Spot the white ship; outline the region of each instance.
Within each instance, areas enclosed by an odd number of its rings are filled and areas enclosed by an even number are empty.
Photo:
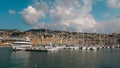
[[[32,43],[28,41],[16,41],[18,42],[14,42],[12,45],[13,50],[23,50],[30,49],[32,47]]]
[[[15,51],[18,50],[24,50],[32,48],[32,42],[31,44],[30,40],[26,40],[22,41],[17,41],[12,44],[13,51],[14,49]]]

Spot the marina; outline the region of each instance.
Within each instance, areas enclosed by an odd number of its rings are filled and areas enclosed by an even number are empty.
[[[84,46],[72,45],[74,44],[70,45],[62,45],[58,46],[57,44],[49,44],[45,45],[39,45],[32,47],[32,46],[28,48],[27,46],[27,48],[19,49],[14,49],[12,46],[13,51],[21,51],[19,50],[24,51],[28,51],[41,52],[48,52],[57,51],[63,49],[70,49],[74,50],[78,49],[85,50],[95,50],[93,51],[104,49],[111,49],[120,48],[118,45],[117,47],[111,46]]]
[[[31,41],[30,43],[30,38],[28,37],[26,37],[22,40],[18,40],[14,42],[9,46],[11,46],[13,51],[26,51],[41,52],[50,52],[59,50],[64,49],[70,49],[77,50],[75,49],[88,50],[95,50],[93,51],[99,50],[104,48],[105,49],[109,49],[120,48],[120,45],[119,44],[115,45],[107,45],[109,44],[105,45],[90,45],[89,43],[89,45],[85,43],[85,41],[82,42],[82,44],[60,44],[62,45],[55,43],[57,44],[53,43],[50,43],[42,45],[34,45],[34,47]]]
[[[0,68],[120,68],[120,0],[11,0],[0,0]]]
[[[0,45],[4,45],[5,46],[10,45],[12,47],[13,51],[28,51],[43,52],[47,52],[56,51],[64,49],[71,49],[75,50],[79,49],[84,50],[95,50],[93,51],[104,49],[110,49],[119,48],[120,46],[120,36],[119,32],[118,34],[112,33],[114,34],[105,34],[89,33],[82,33],[62,31],[53,30],[43,29],[33,29],[23,32],[21,32],[14,30],[10,32],[9,31],[9,30],[4,32],[0,32],[1,35],[0,40]]]

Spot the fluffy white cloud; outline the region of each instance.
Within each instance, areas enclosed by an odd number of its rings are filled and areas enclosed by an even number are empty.
[[[9,10],[10,15],[11,14],[15,14],[16,12],[13,10]]]
[[[44,17],[45,16],[43,11],[38,11],[34,8],[32,6],[28,6],[25,10],[24,8],[22,12],[21,13],[21,14],[23,18],[27,24],[32,24],[37,22],[40,17]]]
[[[51,16],[49,18],[53,21],[49,23],[36,23],[38,24],[33,27],[36,28],[47,28],[51,29],[64,30],[74,31],[85,32],[95,32],[97,27],[97,24],[95,20],[91,14],[90,13],[92,9],[92,4],[93,4],[92,0],[55,0],[55,2],[53,2],[52,6],[48,5],[49,4],[43,1],[41,2],[38,1],[33,4],[30,6],[29,6],[21,11],[21,14],[23,18],[26,22],[26,23],[31,24],[35,24],[33,23],[39,22],[37,21],[43,17],[47,20],[47,17],[45,17],[47,13]],[[51,5],[51,2],[50,3]]]
[[[94,19],[87,17],[85,18],[76,18],[71,20],[63,21],[62,21],[61,25],[62,23],[62,27],[64,27],[64,30],[74,31],[83,32],[95,32],[96,31],[96,27],[97,25]]]
[[[107,0],[107,3],[108,7],[113,8],[120,8],[120,0]]]
[[[38,20],[38,19],[43,18],[44,18],[48,8],[46,4],[47,3],[42,2],[42,3],[37,2],[31,6],[28,6],[28,7],[24,9],[20,12],[23,18],[27,24],[33,24],[39,21]]]
[[[95,32],[96,30],[96,26],[97,24],[93,17],[90,13],[92,9],[92,0],[73,0],[75,1],[71,0],[67,1],[69,0],[57,0],[56,2],[57,4],[55,8],[53,9],[51,9],[50,14],[53,19],[53,21],[54,19],[58,27],[60,26],[63,27],[58,29],[73,31],[84,32]]]

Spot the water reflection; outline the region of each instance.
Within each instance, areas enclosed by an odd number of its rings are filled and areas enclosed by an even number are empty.
[[[30,53],[29,52],[21,51],[15,51],[11,53],[11,62],[12,68],[20,68],[27,67],[28,66]]]
[[[94,51],[89,50],[85,51],[81,50],[74,50],[64,49],[59,51],[47,52],[30,52],[22,51],[12,52],[6,49],[5,51],[1,49],[0,50],[0,68],[118,68],[120,67],[119,62],[120,64],[120,49],[115,49],[111,50],[113,49],[108,50],[110,49],[105,49]]]
[[[11,58],[10,58],[12,51],[10,47],[0,47],[0,68],[8,68],[10,66],[11,62],[10,63]]]
[[[13,51],[11,55],[12,60],[13,59],[20,58],[29,58],[30,54],[30,52],[22,51]]]

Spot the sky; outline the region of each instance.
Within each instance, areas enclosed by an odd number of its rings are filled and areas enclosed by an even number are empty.
[[[120,0],[0,0],[0,29],[18,29],[23,31],[31,29],[40,29],[42,28],[56,30],[62,30],[74,32],[78,32],[99,33],[120,33]]]

